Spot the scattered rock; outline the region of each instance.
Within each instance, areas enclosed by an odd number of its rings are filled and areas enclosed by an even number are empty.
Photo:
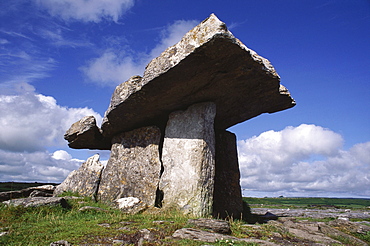
[[[135,197],[124,197],[126,198],[121,198],[116,200],[115,202],[117,203],[119,209],[124,212],[126,213],[133,214],[139,213],[145,210],[148,206],[147,204],[143,202],[139,199]]]
[[[254,239],[242,239],[218,233],[210,232],[192,228],[184,228],[177,230],[173,233],[172,238],[186,239],[205,242],[214,243],[218,241],[224,241],[229,240],[230,242],[235,241],[240,241],[252,243],[258,243],[258,245],[270,245],[272,246],[277,244],[275,244],[264,240]]]
[[[366,211],[357,210],[351,211],[347,211],[347,213],[345,209],[291,209],[284,209],[264,208],[253,208],[252,211],[255,214],[259,215],[263,215],[268,212],[272,213],[279,217],[303,217],[320,219],[325,218],[336,218],[341,217],[362,219],[366,219],[370,218],[370,214]]]
[[[112,226],[108,223],[101,223],[99,224],[98,225],[98,226],[105,227],[110,227]]]
[[[65,208],[69,206],[66,200],[62,197],[30,197],[28,198],[23,198],[15,199],[3,202],[4,204],[14,206],[34,207],[43,206],[61,206]]]
[[[50,246],[71,246],[73,245],[68,242],[69,241],[62,240],[58,241],[57,241],[50,244]]]
[[[330,226],[321,223],[320,225],[319,223],[319,230],[323,233],[331,237],[336,238],[344,238],[350,245],[367,246],[368,246],[368,244],[361,240],[357,238],[345,233],[338,230]]]
[[[87,159],[87,161],[82,164],[78,170],[71,172],[68,176],[61,184],[57,186],[54,192],[54,196],[59,195],[66,191],[76,192],[80,195],[83,196],[96,198],[97,192],[99,185],[102,171],[104,167],[99,160],[99,154],[95,154],[95,155]]]
[[[212,230],[214,232],[224,234],[231,234],[231,230],[230,225],[228,221],[223,220],[209,219],[202,218],[198,219],[189,219],[188,222],[189,224],[193,224],[198,227],[201,228]]]
[[[165,194],[162,203],[163,208],[178,208],[182,210],[186,213],[190,213],[199,216],[203,216],[208,215],[212,212],[215,164],[215,149],[214,120],[216,108],[214,103],[200,103],[190,107],[185,111],[177,111],[170,114],[165,133],[163,146],[162,159],[164,170],[159,185],[159,190]]]
[[[357,223],[349,221],[344,221],[340,219],[336,219],[338,220],[330,221],[328,224],[329,226],[337,228],[342,228],[349,232],[354,233],[367,234],[369,231],[370,233],[370,226],[359,224],[361,223]]]
[[[55,186],[51,185],[42,185],[44,186],[31,187],[24,189],[16,191],[12,191],[0,192],[0,202],[23,197],[29,197],[32,192],[34,191],[38,191],[50,194],[52,194],[55,188]]]

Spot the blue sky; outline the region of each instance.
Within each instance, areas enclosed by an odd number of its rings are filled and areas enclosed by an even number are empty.
[[[34,181],[61,182],[71,170],[77,169],[82,161],[98,151],[69,149],[62,136],[72,123],[87,115],[95,115],[99,122],[109,104],[110,98],[115,87],[133,75],[142,75],[147,63],[168,47],[176,43],[186,32],[213,13],[229,27],[230,31],[246,45],[271,62],[281,77],[281,83],[288,88],[298,105],[294,108],[274,114],[265,114],[230,128],[237,135],[242,188],[244,196],[311,196],[370,197],[370,117],[369,113],[370,51],[370,2],[365,0],[348,1],[294,0],[197,1],[99,0],[14,0],[0,2],[0,181]],[[101,161],[109,159],[109,151],[101,151]]]

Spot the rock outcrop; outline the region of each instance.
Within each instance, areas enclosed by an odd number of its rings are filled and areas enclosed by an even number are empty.
[[[118,199],[128,197],[135,197],[149,206],[168,208],[176,207],[199,216],[212,214],[221,218],[242,216],[242,206],[235,136],[226,132],[227,128],[264,113],[271,113],[294,107],[295,103],[286,88],[280,84],[280,77],[268,60],[262,57],[239,41],[213,13],[211,16],[192,29],[176,44],[168,48],[158,57],[152,60],[147,66],[143,76],[134,76],[117,87],[113,94],[100,130],[92,116],[84,118],[72,125],[65,135],[71,148],[111,149],[111,156],[103,172],[98,194],[100,200],[112,203]]]
[[[32,187],[20,190],[14,191],[10,191],[0,192],[0,202],[5,201],[12,199],[20,198],[25,197],[31,196],[32,193],[34,197],[35,192],[42,193],[43,195],[41,196],[52,196],[53,193],[55,189],[55,186],[53,185],[41,185],[43,186]]]
[[[87,161],[82,164],[78,170],[72,171],[62,183],[55,188],[54,192],[54,196],[57,196],[61,194],[66,191],[75,192],[82,196],[84,196],[96,198],[97,193],[99,185],[101,178],[101,174],[104,167],[99,160],[99,154],[97,154],[87,159]]]

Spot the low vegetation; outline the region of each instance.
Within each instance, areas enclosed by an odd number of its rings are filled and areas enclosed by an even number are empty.
[[[48,245],[54,241],[65,240],[75,245],[111,244],[113,240],[122,240],[129,242],[139,236],[138,231],[148,229],[154,233],[155,240],[142,245],[204,245],[204,242],[174,239],[171,236],[177,229],[194,226],[187,223],[192,218],[177,211],[159,212],[154,210],[134,215],[127,215],[102,203],[98,203],[88,198],[79,199],[69,199],[69,208],[55,207],[43,207],[31,208],[7,206],[0,203],[0,235],[0,245]],[[312,198],[243,198],[252,207],[256,206],[287,207],[305,207],[336,206],[351,209],[369,209],[370,201],[365,199],[346,199]],[[240,238],[256,238],[264,240],[270,240],[284,244],[281,240],[293,241],[298,239],[282,228],[270,223],[256,226],[248,225],[244,222],[239,220],[230,220],[232,236]],[[365,234],[349,232],[344,228],[337,227],[337,229],[349,234],[370,244],[370,231]],[[220,240],[214,243],[206,243],[210,245],[257,245],[259,244],[225,240]],[[81,212],[80,208],[85,206],[98,207],[102,210],[95,210],[89,209]],[[348,239],[338,236],[337,240],[345,244]],[[62,194],[66,195],[78,195],[76,194]],[[276,238],[277,233],[280,237]]]

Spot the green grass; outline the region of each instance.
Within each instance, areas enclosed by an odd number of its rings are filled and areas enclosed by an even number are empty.
[[[339,208],[360,209],[368,209],[370,206],[370,199],[365,199],[343,198],[258,198],[244,197],[243,200],[248,203],[252,207],[259,207],[264,206],[262,207],[292,208],[296,207],[300,208],[304,207],[315,208],[326,208],[335,207]]]
[[[116,209],[111,208],[104,204],[94,202],[89,199],[85,198],[81,204],[81,200],[70,201],[70,209],[58,207],[41,207],[33,208],[17,207],[0,205],[0,231],[7,231],[8,234],[0,237],[0,245],[49,245],[52,241],[66,240],[75,245],[82,244],[109,243],[112,238],[118,238],[124,234],[131,234],[141,229],[148,228],[155,228],[156,236],[161,240],[173,234],[175,230],[185,227],[189,218],[192,218],[175,211],[169,211],[165,213],[147,213],[132,215],[127,215]],[[81,206],[96,206],[104,209],[104,211],[78,211]],[[188,242],[181,240],[175,245],[200,245],[199,242]],[[157,220],[168,221],[161,224],[152,224]],[[101,226],[98,224],[109,224],[110,227]],[[127,227],[129,230],[118,230],[123,227]],[[126,226],[121,222],[131,222]]]

